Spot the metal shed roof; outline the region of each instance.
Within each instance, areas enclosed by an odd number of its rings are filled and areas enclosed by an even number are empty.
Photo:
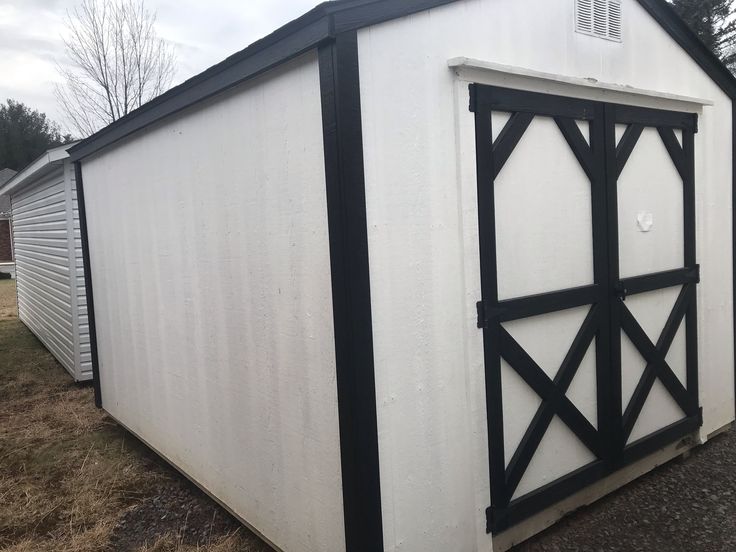
[[[323,3],[259,41],[179,85],[97,132],[69,150],[73,162],[82,159],[162,119],[252,78],[325,42],[332,40],[341,33],[369,26],[454,2],[459,0],[336,0]],[[736,78],[679,17],[666,0],[637,0],[642,6],[731,98],[736,98]]]
[[[78,142],[63,145],[48,150],[41,155],[19,172],[14,174],[10,179],[4,182],[0,179],[0,195],[3,195],[15,193],[25,185],[37,180],[37,178],[49,172],[57,165],[69,156],[68,150]]]

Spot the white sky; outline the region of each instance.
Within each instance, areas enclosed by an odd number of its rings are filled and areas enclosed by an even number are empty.
[[[172,87],[238,51],[315,6],[321,0],[145,0],[149,9],[157,11],[158,34],[175,45],[177,58],[177,71]],[[67,10],[78,4],[79,0],[0,0],[0,103],[11,97],[47,114],[66,129],[63,118],[53,95],[54,84],[58,79],[56,64],[65,62],[64,48],[61,40]]]

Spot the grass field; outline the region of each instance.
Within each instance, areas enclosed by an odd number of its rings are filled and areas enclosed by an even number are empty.
[[[94,406],[92,387],[74,384],[66,372],[17,318],[15,306],[15,286],[13,281],[0,280],[0,550],[7,552],[112,552],[145,551],[258,552],[270,550],[259,540]]]

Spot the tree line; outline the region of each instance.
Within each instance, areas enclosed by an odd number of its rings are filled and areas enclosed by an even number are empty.
[[[123,117],[168,89],[173,77],[175,66],[175,54],[171,45],[158,36],[155,28],[156,14],[147,8],[143,0],[81,0],[79,5],[67,12],[66,23],[67,32],[63,40],[66,52],[65,61],[57,66],[61,80],[54,91],[66,127],[72,130],[76,138],[84,138]],[[10,99],[0,106],[0,168],[19,170],[48,149],[72,141],[72,135],[61,131],[60,125],[52,121],[45,115],[20,102]]]
[[[732,72],[736,72],[736,13],[733,0],[670,0],[676,12],[690,27],[709,49],[717,55]]]

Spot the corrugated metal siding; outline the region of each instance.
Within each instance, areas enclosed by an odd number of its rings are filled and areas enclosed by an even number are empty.
[[[70,274],[69,225],[66,207],[68,191],[64,167],[58,169],[37,184],[12,197],[13,228],[16,262],[19,317],[44,344],[66,369],[75,375],[75,337],[72,298],[72,279]]]
[[[48,175],[12,197],[14,242],[17,265],[19,316],[77,381],[92,379],[92,372],[81,241],[73,165],[67,161]]]

